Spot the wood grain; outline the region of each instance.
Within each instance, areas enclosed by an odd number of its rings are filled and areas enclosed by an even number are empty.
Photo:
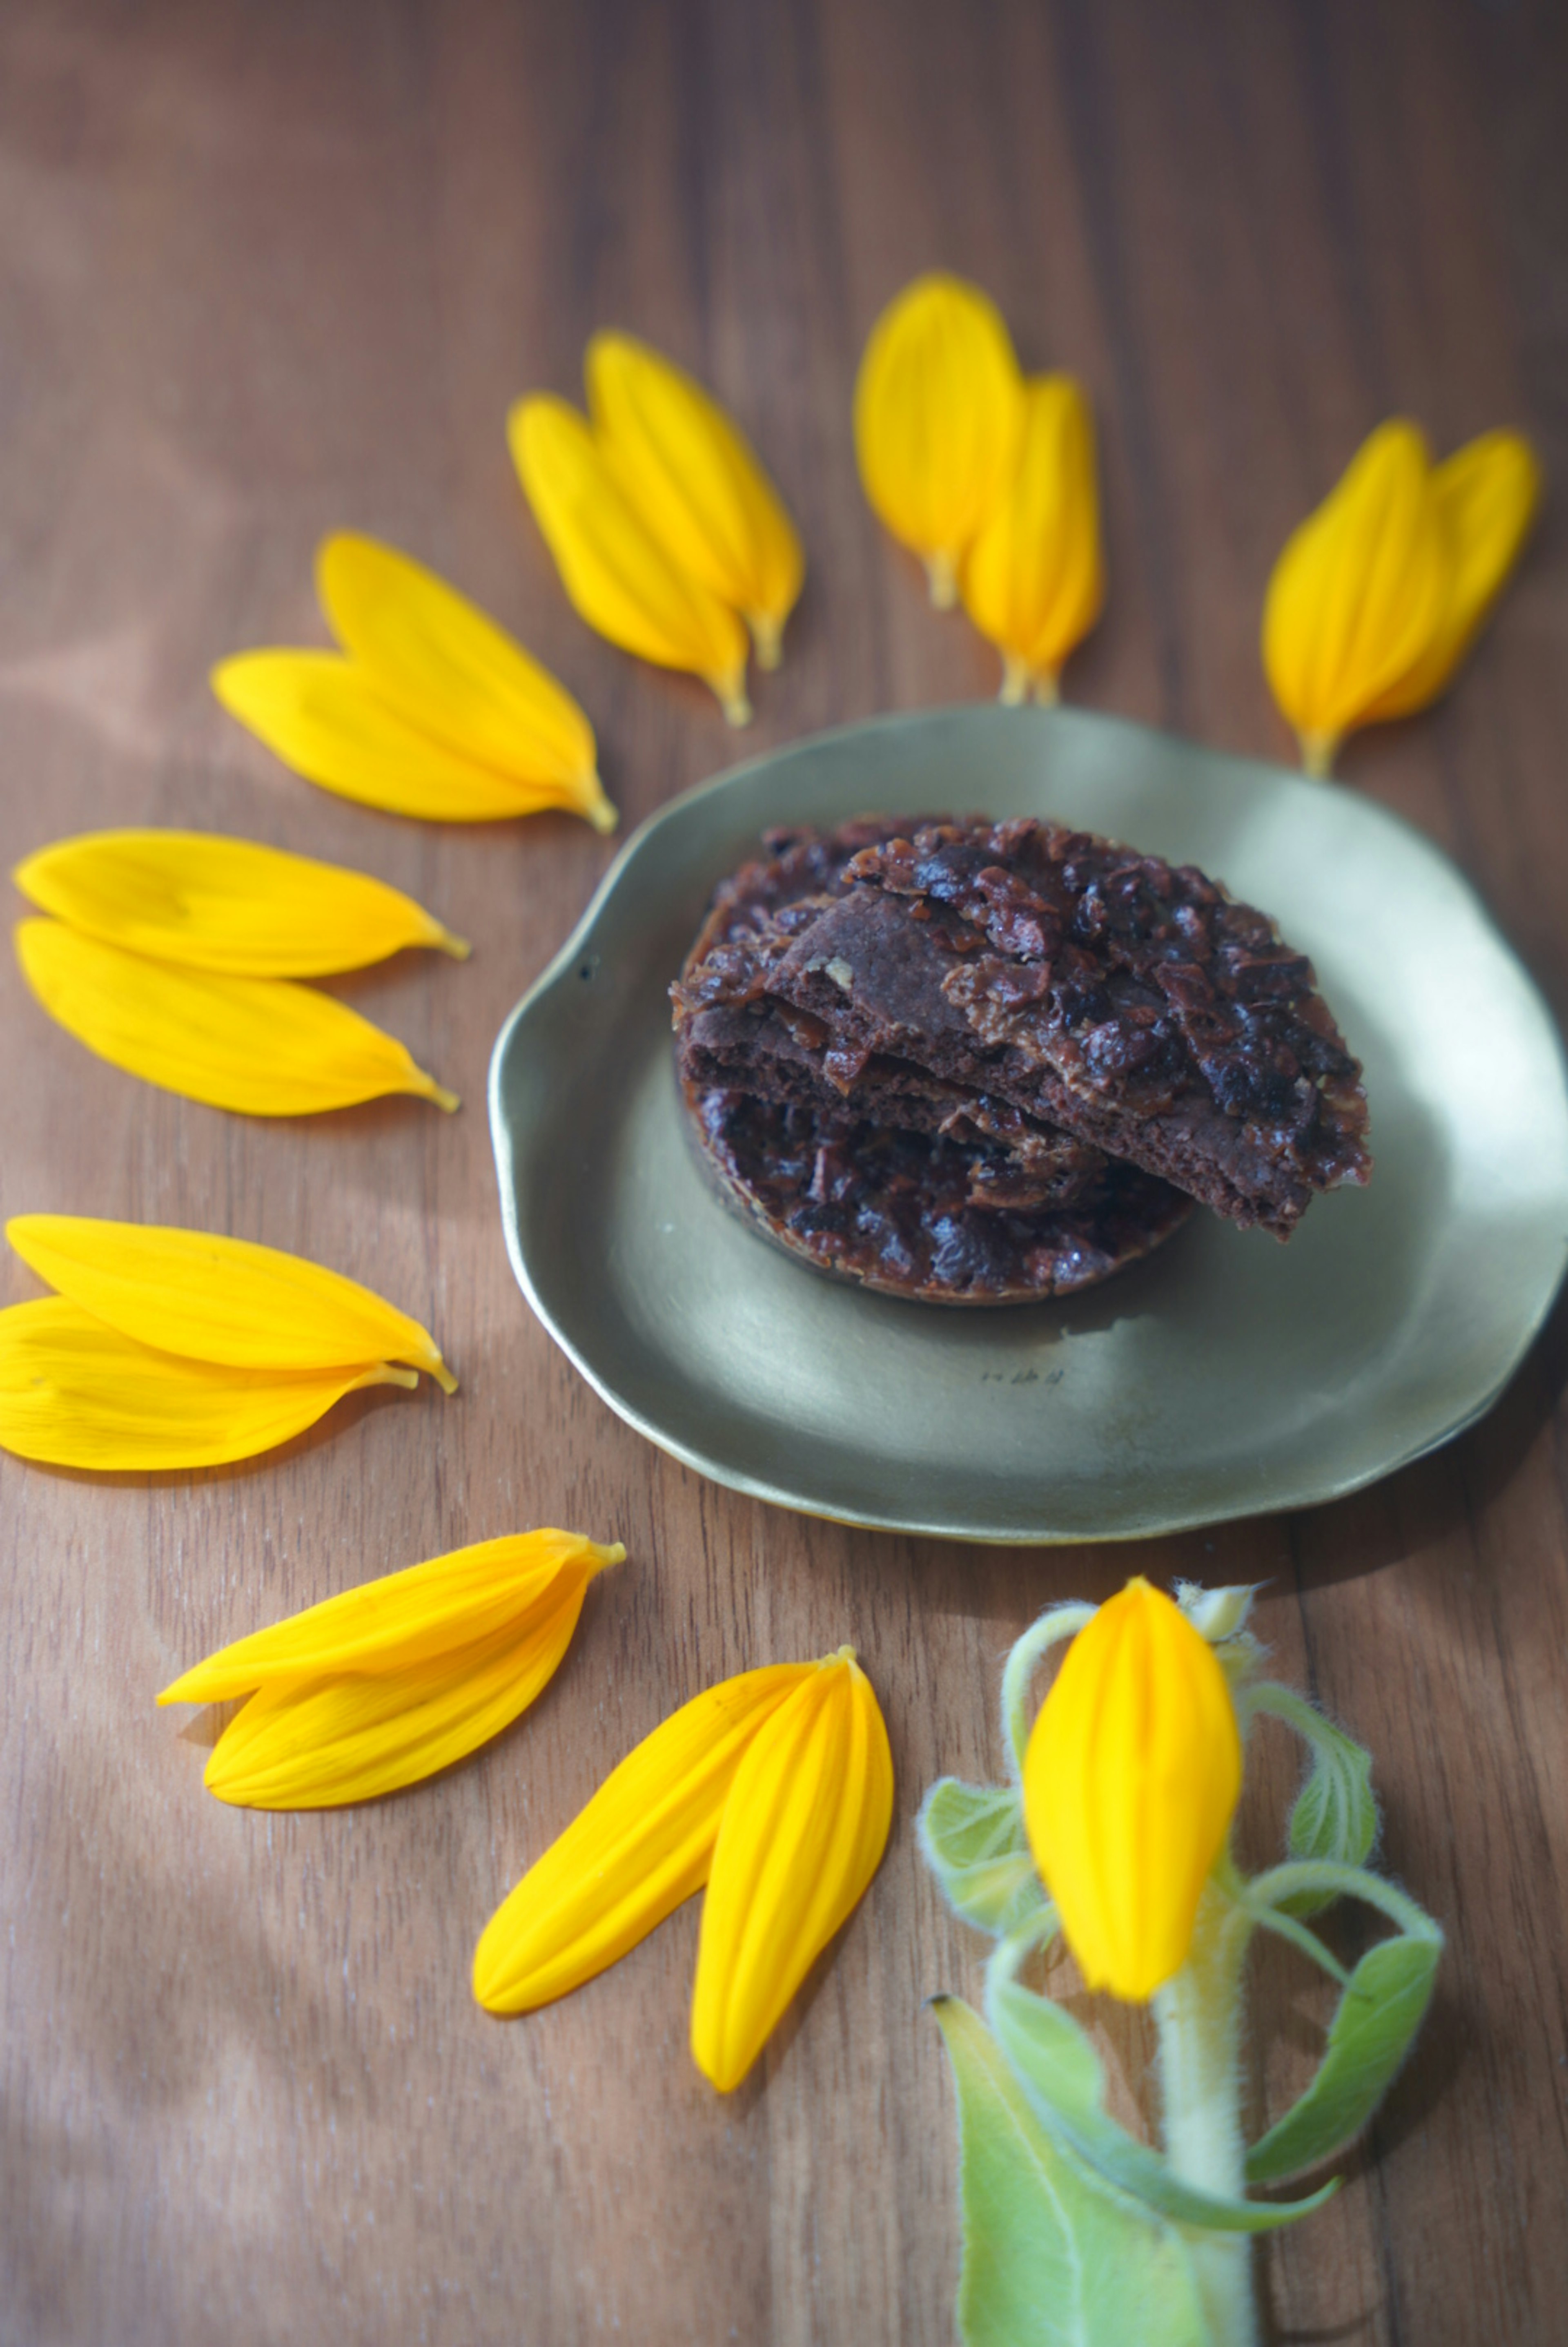
[[[119,821],[214,825],[374,870],[477,941],[470,966],[411,956],[341,987],[465,1096],[456,1119],[408,1102],[279,1126],[230,1119],[137,1086],[54,1030],[0,962],[0,1204],[204,1224],[312,1255],[370,1281],[429,1323],[463,1378],[460,1395],[359,1397],[290,1450],[234,1473],[93,1481],[2,1460],[4,1933],[0,1940],[0,2338],[19,2347],[588,2341],[938,2343],[950,2339],[956,2260],[952,2101],[927,1995],[975,1988],[980,1944],[938,1910],[911,1827],[933,1773],[996,1773],[995,1676],[1009,1639],[1051,1598],[1108,1594],[1129,1570],[1257,1581],[1277,1656],[1376,1751],[1388,1863],[1450,1931],[1435,2014],[1335,2203],[1266,2252],[1278,2338],[1549,2347],[1567,2332],[1564,1314],[1490,1419],[1458,1444],[1352,1501],[1135,1552],[979,1553],[799,1522],[701,1483],[616,1421],[530,1320],[504,1260],[482,1099],[490,1040],[583,906],[611,850],[565,817],[476,832],[381,820],[299,784],[219,714],[205,671],[242,645],[319,640],[310,556],[331,526],[374,530],[431,561],[514,628],[588,704],[628,824],[746,750],[876,711],[991,692],[993,661],[959,621],[938,620],[859,497],[847,421],[855,357],[879,305],[921,267],[956,266],[997,294],[1030,364],[1068,364],[1092,385],[1103,432],[1112,597],[1070,680],[1074,698],[1257,753],[1286,751],[1255,654],[1261,588],[1281,538],[1384,413],[1420,416],[1441,446],[1502,420],[1533,434],[1560,498],[1568,466],[1568,19],[1546,0],[1057,1],[961,9],[877,0],[252,8],[234,0],[13,0],[0,21],[0,783],[5,860],[72,830]],[[684,2046],[697,1916],[688,1909],[581,1995],[516,2026],[478,2014],[466,1982],[475,1932],[518,1871],[636,1736],[718,1675],[850,1639],[882,1691],[900,1779],[894,1840],[872,1892],[744,2090],[714,2097]],[[366,1810],[272,1820],[223,1809],[199,1790],[200,1753],[150,1698],[210,1645],[362,1578],[463,1541],[550,1520],[626,1540],[549,1694],[519,1727],[441,1783]],[[801,522],[812,569],[784,667],[738,746],[704,694],[590,640],[563,600],[510,476],[501,419],[520,389],[574,390],[586,333],[613,320],[693,364],[743,416]],[[1444,843],[1468,867],[1561,1013],[1568,1004],[1568,581],[1552,514],[1497,624],[1444,709],[1353,746],[1345,775]],[[1259,1970],[1255,2038],[1274,2107],[1312,2042],[1307,1984],[1273,1963]],[[1109,2028],[1119,2095],[1148,2105],[1147,2042],[1135,2019]],[[1296,1766],[1281,1741],[1255,1788],[1258,1847]],[[0,1298],[34,1292],[7,1260]]]

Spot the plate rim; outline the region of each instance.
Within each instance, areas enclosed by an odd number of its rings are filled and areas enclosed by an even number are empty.
[[[531,1275],[518,1226],[514,1141],[503,1107],[504,1071],[519,1030],[538,1001],[554,989],[584,955],[603,912],[652,835],[697,804],[762,768],[831,744],[993,709],[993,703],[966,702],[879,714],[797,737],[705,778],[656,808],[626,836],[570,933],[507,1015],[492,1047],[486,1079],[486,1100],[506,1254],[521,1292],[542,1327],[587,1384],[624,1423],[667,1455],[724,1488],[816,1520],[899,1536],[952,1540],[973,1545],[1034,1548],[1086,1546],[1170,1537],[1212,1526],[1326,1506],[1381,1481],[1457,1440],[1489,1414],[1519,1371],[1553,1307],[1568,1268],[1568,1229],[1559,1241],[1556,1271],[1494,1383],[1463,1415],[1382,1463],[1271,1499],[1262,1508],[1247,1501],[1098,1532],[995,1526],[830,1508],[810,1495],[740,1471],[656,1424],[596,1368],[546,1306]],[[1359,793],[1359,807],[1443,866],[1538,1006],[1553,1045],[1559,1085],[1568,1114],[1568,1046],[1534,978],[1463,868],[1409,818]],[[1274,762],[1226,751],[1114,712],[1074,709],[1023,712],[1028,716],[1102,725],[1197,753],[1219,766],[1264,772],[1308,789],[1344,791],[1341,782],[1316,780]]]

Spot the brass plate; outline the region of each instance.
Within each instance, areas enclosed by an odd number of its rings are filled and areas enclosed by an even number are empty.
[[[878,721],[800,743],[725,774],[661,810],[627,842],[571,940],[506,1022],[491,1061],[490,1108],[506,1243],[524,1295],[584,1377],[630,1425],[705,1475],[769,1501],[856,1524],[977,1541],[1040,1543],[1144,1536],[1326,1501],[1366,1484],[1448,1440],[1492,1406],[1549,1309],[1568,1257],[1568,1107],[1561,1048],[1543,1001],[1464,879],[1433,846],[1366,797],[1100,715],[972,706]],[[1316,1200],[1288,1246],[1201,1213],[1151,1259],[1075,1300],[976,1312],[915,1306],[842,1286],[787,1256],[712,1194],[686,1138],[672,1062],[667,989],[714,887],[769,823],[840,820],[864,812],[972,811],[1051,815],[1202,868],[1276,917],[1287,939],[1312,955],[1323,990],[1366,1070],[1376,1168],[1371,1184]]]

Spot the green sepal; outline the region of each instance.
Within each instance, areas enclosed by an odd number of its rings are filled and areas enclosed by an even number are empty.
[[[1251,1708],[1281,1718],[1304,1738],[1312,1753],[1308,1773],[1289,1815],[1287,1844],[1293,1860],[1361,1867],[1369,1854],[1377,1838],[1378,1811],[1371,1786],[1371,1756],[1298,1694],[1274,1683],[1264,1683],[1251,1690]],[[1289,1902],[1278,1901],[1281,1911],[1300,1917],[1311,1916],[1328,1903],[1328,1899],[1303,1891]]]
[[[1355,1966],[1331,2022],[1323,2059],[1310,2086],[1291,2108],[1249,2150],[1245,2166],[1248,2182],[1267,2185],[1315,2166],[1348,2142],[1368,2120],[1400,2066],[1428,2009],[1442,1941],[1434,1925],[1431,1935],[1400,1936],[1378,1942]]]
[[[1339,2188],[1335,2178],[1307,2198],[1286,2203],[1258,2203],[1209,2193],[1177,2178],[1164,2155],[1130,2135],[1105,2109],[1102,2063],[1091,2041],[1064,2006],[1026,1989],[1009,1975],[1017,1952],[1004,1944],[987,1970],[986,2016],[998,2045],[1015,2072],[1035,2117],[1054,2140],[1103,2179],[1169,2220],[1209,2231],[1247,2234],[1281,2228],[1313,2211]]]
[[[960,2334],[972,2347],[1217,2347],[1204,2317],[1186,2244],[1169,2224],[1106,2186],[1038,2124],[995,2042],[973,2011],[954,1998],[933,2001],[953,2072],[960,2117],[962,2260],[956,2310]]]
[[[996,1938],[1013,1931],[1033,1918],[1045,1905],[1045,1896],[1028,1848],[1020,1794],[1016,1788],[977,1787],[946,1777],[932,1786],[917,1819],[917,1833],[923,1854],[951,1907],[962,1920]]]

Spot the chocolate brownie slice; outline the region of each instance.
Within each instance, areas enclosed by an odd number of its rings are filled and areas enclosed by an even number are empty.
[[[1282,943],[1268,916],[1233,901],[1206,876],[1054,824],[971,818],[871,819],[834,831],[772,834],[761,857],[725,883],[674,992],[682,1076],[691,1092],[738,1088],[827,1109],[830,1092],[868,1123],[914,1122],[907,1103],[936,1085],[955,1110],[965,1100],[1021,1120],[1017,1131],[1047,1148],[1063,1137],[1163,1177],[1237,1222],[1288,1235],[1315,1191],[1368,1179],[1367,1113],[1359,1069],[1315,987],[1309,961]]]

